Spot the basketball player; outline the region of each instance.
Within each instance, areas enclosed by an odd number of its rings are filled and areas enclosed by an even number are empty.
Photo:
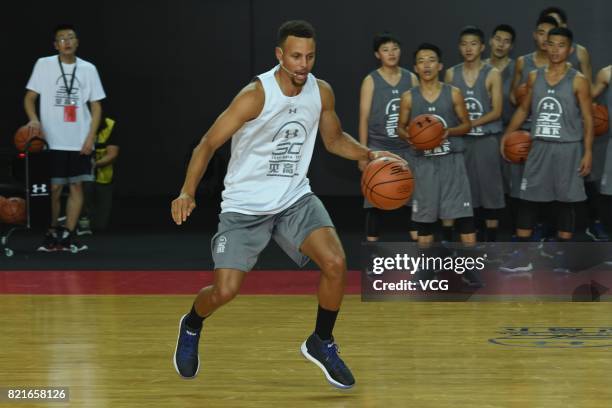
[[[500,210],[505,207],[499,143],[502,130],[501,116],[502,112],[502,81],[500,71],[481,60],[481,55],[485,48],[484,33],[476,26],[467,26],[461,32],[459,38],[459,49],[464,62],[446,70],[445,82],[453,85],[459,89],[463,95],[472,125],[471,129],[463,138],[465,145],[465,162],[471,188],[472,205],[477,213],[481,210],[479,219],[485,219],[486,231],[486,241],[496,241]]]
[[[510,57],[516,37],[515,31],[513,27],[506,24],[500,24],[493,29],[489,43],[491,52],[490,53],[490,58],[483,60],[499,70],[502,77],[503,100],[502,117],[503,128],[505,128],[509,122],[514,111],[514,107],[510,100],[511,86],[515,68],[516,61]],[[511,164],[505,160],[500,160],[502,171],[504,190],[506,196],[506,206],[510,208],[510,213],[513,214],[513,207],[511,207],[511,198],[509,200],[511,172]]]
[[[610,137],[610,130],[608,134],[599,136],[595,139],[604,139],[606,145],[604,159],[596,162],[594,158],[594,171],[601,172],[600,193],[601,202],[599,203],[604,210],[603,213],[607,218],[608,226],[612,224],[612,145],[609,141]],[[600,70],[597,74],[595,83],[592,89],[592,95],[594,99],[603,95],[605,90],[605,103],[610,111],[612,108],[612,92],[609,87],[612,76],[612,65],[608,65]],[[600,241],[608,241],[609,237],[602,223],[597,221],[587,228],[587,233],[593,240]],[[604,168],[600,170],[595,168],[600,166]],[[594,156],[596,155],[595,150],[596,149],[594,145]],[[593,144],[600,143],[596,141]],[[584,186],[588,188],[588,184]]]
[[[516,63],[512,85],[512,90],[510,97],[513,104],[517,105],[519,101],[516,100],[515,93],[519,85],[526,84],[530,72],[548,64],[548,56],[546,48],[547,44],[547,36],[549,31],[558,26],[557,20],[550,16],[542,16],[538,18],[533,36],[536,47],[535,51],[518,58]],[[524,164],[520,164],[510,163],[509,197],[514,209],[519,207],[521,181],[524,169]],[[538,222],[535,233],[533,237],[535,241],[540,241],[543,234],[549,235],[543,231],[544,228],[542,222]],[[520,128],[529,131],[531,127],[531,116],[528,111],[528,116]],[[516,225],[516,218],[514,222]]]
[[[593,123],[591,112],[591,94],[590,85],[586,77],[566,63],[571,51],[573,36],[569,29],[558,27],[549,31],[547,49],[549,64],[529,73],[527,95],[517,109],[503,138],[520,127],[527,117],[530,110],[534,113],[531,134],[533,141],[525,166],[521,188],[521,205],[517,222],[517,236],[519,241],[529,241],[536,218],[539,203],[556,203],[557,240],[562,243],[571,240],[574,231],[575,203],[586,200],[583,178],[590,172],[592,163]],[[510,272],[532,270],[532,265],[525,252],[518,252],[500,269]],[[563,264],[563,251],[558,247],[555,254],[556,261],[555,270],[565,271]]]
[[[400,42],[393,34],[387,32],[375,35],[373,45],[375,57],[380,61],[380,67],[367,75],[362,83],[360,95],[359,136],[361,144],[366,145],[370,148],[376,150],[382,149],[392,151],[410,162],[410,148],[408,144],[397,136],[397,126],[399,115],[399,104],[401,95],[418,83],[416,76],[408,70],[399,66],[401,51]],[[366,211],[366,239],[371,242],[379,240],[379,228],[383,211],[373,206],[368,200],[364,198],[364,207]],[[359,167],[362,172],[368,161],[360,160]],[[416,233],[410,224],[410,231],[412,239],[416,240]],[[410,213],[406,217],[410,222]]]
[[[401,138],[409,142],[407,128],[412,119],[421,114],[432,114],[438,116],[447,130],[447,136],[441,146],[434,149],[414,152],[414,175],[417,182],[414,189],[412,219],[418,224],[418,243],[420,247],[429,247],[433,241],[434,226],[438,219],[453,220],[463,242],[473,245],[476,241],[469,182],[463,156],[464,146],[462,138],[472,127],[461,90],[453,86],[439,81],[439,73],[443,68],[440,48],[431,44],[421,44],[415,52],[415,71],[419,78],[419,85],[404,93],[401,100],[398,132]]]
[[[591,84],[592,82],[592,67],[588,50],[583,46],[577,43],[572,44],[574,48],[573,50],[568,58],[568,62],[572,64],[573,67],[584,75]],[[566,12],[562,9],[558,7],[548,7],[540,12],[540,17],[544,16],[548,16],[552,17],[556,20],[559,27],[568,28],[568,18]]]
[[[310,73],[315,62],[315,31],[309,23],[302,21],[289,21],[280,26],[276,54],[279,65],[260,75],[240,92],[207,132],[194,150],[180,194],[171,204],[172,219],[179,225],[185,222],[196,206],[194,193],[214,152],[232,137],[231,157],[224,183],[218,230],[211,243],[215,267],[213,284],[202,289],[197,296],[190,312],[181,318],[174,362],[177,373],[186,378],[195,378],[199,369],[198,343],[204,319],[237,295],[245,275],[255,264],[258,256],[272,237],[297,264],[304,265],[310,258],[321,268],[318,292],[319,303],[315,331],[300,347],[303,355],[323,370],[328,382],[339,388],[351,388],[355,382],[351,372],[338,355],[332,332],[342,299],[346,275],[346,262],[344,252],[329,215],[318,198],[312,194],[307,174],[318,127],[327,151],[352,160],[371,160],[383,156],[399,157],[387,152],[373,152],[343,132],[335,112],[333,91],[327,83],[317,79]]]

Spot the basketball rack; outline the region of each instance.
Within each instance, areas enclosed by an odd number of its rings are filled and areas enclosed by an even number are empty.
[[[0,244],[3,254],[7,257],[12,257],[14,254],[14,250],[9,247],[9,241],[12,234],[17,231],[22,230],[31,230],[31,194],[30,171],[30,152],[29,152],[31,144],[35,141],[42,141],[44,144],[44,149],[48,148],[47,141],[39,137],[32,137],[26,144],[23,152],[18,153],[23,156],[25,169],[24,170],[24,182],[25,186],[19,190],[25,193],[25,206],[26,218],[24,224],[9,224],[10,226],[6,233],[0,236]]]

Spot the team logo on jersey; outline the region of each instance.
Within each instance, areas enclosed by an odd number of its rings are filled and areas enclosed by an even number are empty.
[[[422,151],[424,156],[435,156],[448,154],[451,150],[450,146],[450,142],[448,138],[443,141],[441,145],[433,149],[426,150]],[[444,128],[448,128],[447,123],[444,118],[436,114],[432,114],[437,118],[444,124]],[[435,111],[435,107],[434,108]]]
[[[471,121],[474,121],[478,119],[483,116],[484,112],[483,106],[479,100],[473,97],[468,97],[464,99],[467,110]],[[468,134],[471,135],[484,135],[484,131],[482,126],[478,126],[473,128],[472,128]]]
[[[535,130],[534,137],[553,138],[560,138],[561,136],[560,132],[562,128],[561,123],[561,118],[563,114],[562,106],[556,98],[551,96],[546,96],[539,101],[537,105],[536,112],[537,117],[535,125],[536,126]]]
[[[69,96],[64,81],[61,75],[56,79],[55,104],[56,107],[60,107],[78,104],[80,92],[81,85],[78,76],[74,80],[74,85]],[[66,81],[69,85],[72,81],[72,72],[65,72]]]
[[[307,132],[305,126],[301,123],[297,121],[291,121],[282,125],[273,137],[272,142],[276,144],[275,148],[270,158],[267,176],[276,177],[293,177],[298,175],[298,166],[301,158],[302,148],[306,138]]]
[[[596,348],[603,347],[607,348],[612,347],[612,327],[503,327],[499,333],[500,337],[492,338],[488,342],[498,345],[518,347],[537,348]]]
[[[388,137],[393,138],[397,138],[397,127],[399,120],[400,98],[394,98],[389,101],[386,106],[385,109],[386,120],[385,125],[386,132]]]

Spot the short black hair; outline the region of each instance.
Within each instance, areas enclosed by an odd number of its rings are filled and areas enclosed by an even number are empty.
[[[555,35],[566,37],[568,39],[569,39],[570,43],[573,43],[573,35],[572,31],[567,28],[563,27],[558,27],[551,29],[548,33],[548,37]]]
[[[436,53],[437,56],[439,61],[443,60],[442,59],[442,53],[440,49],[440,48],[433,44],[429,43],[421,43],[414,52],[413,57],[416,64],[416,59],[417,53],[421,51],[422,50],[430,50]]]
[[[558,15],[560,18],[562,23],[567,24],[568,19],[565,11],[559,7],[551,6],[553,7],[548,7],[544,9],[540,12],[540,17],[549,15],[553,13]]]
[[[62,23],[64,24],[58,24],[58,25],[54,27],[53,34],[54,42],[55,40],[58,32],[61,31],[68,30],[72,30],[75,34],[76,36],[77,32],[74,25],[72,24],[66,23]]]
[[[484,40],[485,36],[483,31],[477,27],[473,25],[468,25],[463,28],[460,33],[459,37],[460,41],[462,37],[466,35],[473,35],[478,37],[481,43],[484,43]]]
[[[398,44],[396,45],[401,45],[401,43],[398,38],[393,33],[386,31],[385,31],[375,35],[373,41],[373,48],[374,52],[377,52],[381,45],[391,42]]]
[[[494,28],[492,32],[492,36],[496,36],[494,35],[499,31],[506,32],[510,34],[512,43],[514,43],[516,38],[516,33],[513,27],[507,24],[500,24]]]
[[[559,27],[559,25],[556,19],[555,18],[548,15],[544,15],[539,17],[536,23],[536,27],[540,25],[541,24],[549,24],[554,26],[555,27]]]
[[[303,20],[291,20],[287,21],[280,26],[278,32],[278,40],[277,44],[279,47],[283,45],[288,36],[294,36],[300,38],[309,38],[316,39],[314,27],[308,22]]]

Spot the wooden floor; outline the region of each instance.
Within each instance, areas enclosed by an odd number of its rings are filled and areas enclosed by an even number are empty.
[[[201,370],[196,380],[184,381],[175,373],[172,362],[179,316],[189,308],[192,296],[90,296],[0,295],[0,387],[69,386],[71,403],[21,404],[0,403],[0,406],[37,407],[245,407],[523,407],[612,407],[612,332],[601,328],[612,327],[612,303],[593,303],[362,303],[357,295],[346,298],[335,332],[342,356],[354,372],[358,385],[351,391],[339,391],[328,385],[319,369],[301,357],[298,346],[313,329],[316,302],[314,296],[241,296],[206,322],[201,344]],[[560,328],[553,337],[549,328],[579,327],[592,334],[566,337]],[[504,327],[526,327],[530,330],[511,330],[503,335]]]

